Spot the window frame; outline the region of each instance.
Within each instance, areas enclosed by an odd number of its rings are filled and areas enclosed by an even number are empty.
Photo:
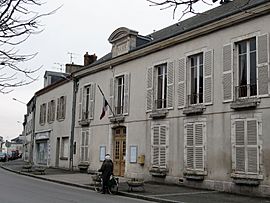
[[[68,136],[66,137],[62,137],[61,140],[61,155],[60,159],[68,159],[69,155],[69,138]],[[68,147],[65,147],[65,143],[67,146]]]
[[[48,108],[47,121],[49,123],[53,123],[55,119],[55,100],[51,100],[48,104]]]
[[[114,80],[115,84],[115,104],[117,104],[113,107],[115,107],[115,111],[116,115],[122,115],[124,111],[124,97],[125,81],[125,75],[123,74],[121,75],[116,76]],[[121,82],[119,85],[119,81],[121,80]],[[119,105],[120,103],[120,107]]]
[[[89,160],[89,141],[90,135],[90,131],[87,127],[87,129],[82,129],[81,131],[81,135],[80,152],[80,162],[87,162],[88,164]]]
[[[47,105],[48,104],[44,103],[40,105],[40,117],[39,121],[40,125],[45,125],[46,121],[46,111]]]

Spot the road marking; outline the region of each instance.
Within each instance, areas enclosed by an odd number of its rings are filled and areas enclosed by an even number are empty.
[[[164,194],[152,195],[150,196],[155,197],[170,196],[178,196],[187,195],[202,194],[219,193],[217,192],[219,191],[209,191],[205,192],[196,192],[182,193],[176,193]]]

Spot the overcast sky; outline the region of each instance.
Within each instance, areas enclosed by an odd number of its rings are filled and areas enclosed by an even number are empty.
[[[76,64],[83,64],[83,56],[87,50],[90,55],[94,53],[100,58],[111,51],[111,45],[108,41],[110,34],[119,27],[126,27],[138,31],[140,35],[146,35],[175,23],[178,22],[179,12],[173,20],[172,9],[167,9],[161,11],[159,7],[149,7],[150,3],[145,0],[111,0],[105,1],[95,0],[48,0],[48,2],[40,7],[41,12],[45,13],[58,7],[62,6],[55,14],[40,19],[44,29],[42,33],[32,36],[22,45],[17,48],[26,53],[39,53],[33,60],[21,65],[36,68],[43,66],[38,73],[39,79],[33,84],[15,89],[13,92],[4,95],[0,93],[0,102],[1,100],[0,110],[1,114],[0,119],[0,135],[9,140],[16,137],[22,133],[22,124],[24,116],[26,112],[26,106],[22,103],[26,103],[31,99],[35,92],[43,87],[43,78],[45,70],[60,71],[61,67],[64,69],[64,65],[71,62],[70,53],[74,53],[72,61]],[[201,11],[211,8],[202,4],[197,9]],[[15,98],[20,101],[15,101],[11,98]]]

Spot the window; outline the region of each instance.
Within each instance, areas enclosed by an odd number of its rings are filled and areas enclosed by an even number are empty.
[[[257,66],[256,55],[256,38],[251,38],[251,39],[243,41],[237,43],[238,57],[238,85],[237,89],[238,97],[247,97],[257,95],[257,75],[256,70]]]
[[[79,119],[82,120],[86,120],[93,119],[94,113],[94,109],[95,91],[95,84],[92,84],[92,83],[88,85],[83,86],[85,87],[80,88],[79,106]]]
[[[260,170],[259,166],[260,162],[260,151],[261,149],[259,136],[261,130],[260,123],[256,118],[248,118],[246,119],[236,119],[232,120],[232,147],[233,173],[237,174],[252,175],[258,175]]]
[[[67,137],[63,137],[62,139],[61,154],[61,158],[67,158],[70,156],[68,155],[69,149],[69,138]]]
[[[37,142],[37,163],[40,164],[47,165],[48,150],[48,146],[47,141],[43,142]]]
[[[129,109],[129,90],[130,74],[121,74],[113,78],[111,78],[110,83],[110,96],[108,101],[114,112],[109,111],[109,116],[113,116],[113,112],[116,116],[119,115],[128,115]]]
[[[187,171],[205,171],[205,134],[206,130],[205,123],[203,122],[190,122],[185,124],[185,158],[184,156],[185,162],[185,167]]]
[[[146,104],[147,102],[146,108],[147,112],[152,111],[167,109],[173,109],[174,99],[174,64],[173,62],[169,62],[167,63],[162,63],[158,65],[148,68],[147,73],[147,98]]]
[[[203,103],[203,89],[204,85],[203,76],[203,53],[199,53],[201,54],[194,55],[189,57],[190,63],[190,100],[189,98],[190,104],[194,104]]]
[[[116,86],[116,100],[115,113],[118,114],[123,114],[124,98],[124,77],[123,75],[115,78]]]
[[[42,125],[44,125],[46,121],[46,103],[45,103],[41,105],[40,106],[40,116],[39,123]]]
[[[82,129],[81,136],[81,150],[80,161],[83,162],[88,162],[88,148],[89,142],[88,144],[89,140],[89,129]]]
[[[55,119],[55,102],[56,101],[52,100],[48,103],[48,110],[47,121],[48,123],[52,123]]]
[[[167,125],[154,125],[152,128],[152,144],[151,149],[152,153],[152,167],[155,168],[167,168],[167,160],[168,154],[167,156],[168,150],[168,129]]]
[[[63,120],[65,119],[66,109],[66,96],[61,96],[61,97],[57,99],[57,120]]]

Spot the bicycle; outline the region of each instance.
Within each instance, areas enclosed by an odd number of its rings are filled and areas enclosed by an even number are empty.
[[[118,178],[113,175],[112,174],[108,183],[108,193],[111,194],[117,194],[118,192],[119,182],[119,178]],[[100,192],[102,191],[102,182],[103,184],[101,173],[97,172],[96,175],[92,176],[92,179],[94,183],[94,187],[95,191]]]

